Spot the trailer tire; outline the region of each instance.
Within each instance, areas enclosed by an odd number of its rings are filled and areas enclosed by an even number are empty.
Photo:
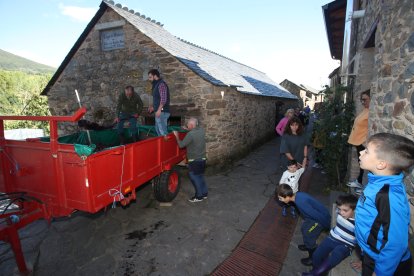
[[[160,202],[169,202],[173,200],[177,195],[180,189],[180,182],[179,175],[176,170],[168,170],[170,171],[165,171],[155,178],[154,177],[153,185],[154,195],[156,199]]]

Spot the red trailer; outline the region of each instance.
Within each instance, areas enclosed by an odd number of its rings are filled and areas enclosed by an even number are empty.
[[[0,214],[0,239],[11,243],[16,256],[16,260],[20,271],[27,271],[20,248],[20,242],[16,243],[16,235],[10,233],[13,229],[17,230],[34,220],[42,217],[48,219],[54,217],[67,216],[76,211],[94,213],[114,202],[119,202],[123,205],[136,198],[136,188],[152,180],[154,193],[157,200],[166,202],[174,199],[179,190],[179,177],[173,167],[185,159],[185,150],[179,148],[172,133],[165,137],[154,137],[130,144],[108,148],[87,156],[80,156],[75,150],[74,144],[65,144],[58,142],[57,122],[77,122],[86,112],[86,108],[81,108],[72,116],[0,116],[0,199],[5,199],[18,205],[18,210],[3,210]],[[4,136],[4,120],[33,120],[50,122],[50,142],[45,142],[40,139],[28,139],[24,141],[12,140],[6,140]],[[19,215],[20,221],[12,221],[13,214]],[[15,197],[20,194],[20,199]]]

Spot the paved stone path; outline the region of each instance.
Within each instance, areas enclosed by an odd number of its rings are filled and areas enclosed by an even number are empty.
[[[245,158],[239,161],[228,171],[208,176],[206,180],[209,187],[209,198],[201,203],[191,203],[186,200],[193,194],[193,188],[185,174],[186,170],[182,168],[182,189],[170,207],[160,206],[153,196],[150,184],[138,191],[138,200],[126,208],[109,209],[106,213],[102,211],[96,214],[76,213],[71,217],[54,221],[49,228],[45,221],[38,221],[21,230],[20,234],[27,263],[33,270],[33,275],[205,275],[211,273],[232,251],[251,225],[273,193],[280,175],[278,169],[278,157],[279,139],[274,139],[251,153]],[[0,243],[0,275],[16,275],[17,271],[13,255],[8,244]]]

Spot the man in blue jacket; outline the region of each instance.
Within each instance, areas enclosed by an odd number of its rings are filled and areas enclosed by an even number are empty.
[[[411,275],[411,266],[412,262],[408,244],[409,234],[410,214],[405,187],[403,181],[404,176],[402,172],[414,165],[414,142],[402,136],[386,133],[378,133],[368,138],[366,149],[360,152],[360,168],[370,171],[368,175],[368,183],[359,199],[356,209],[355,224],[355,229],[357,241],[363,252],[362,267],[362,276],[371,275],[375,272],[377,276],[390,275]]]
[[[312,266],[312,256],[317,247],[316,241],[323,230],[329,230],[330,228],[331,216],[326,207],[317,200],[308,194],[303,192],[298,192],[294,195],[292,188],[286,184],[280,184],[278,187],[277,196],[279,200],[287,204],[293,202],[299,210],[299,213],[303,219],[301,230],[304,244],[297,246],[302,251],[308,251],[309,257],[301,259],[301,263],[307,266]]]

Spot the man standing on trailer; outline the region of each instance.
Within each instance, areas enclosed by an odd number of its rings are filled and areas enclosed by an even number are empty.
[[[199,126],[198,120],[195,118],[190,118],[187,123],[187,127],[183,128],[189,130],[183,140],[179,140],[179,136],[177,131],[173,132],[176,138],[179,147],[181,148],[186,147],[187,151],[188,166],[190,179],[195,189],[195,195],[188,200],[193,203],[200,202],[207,198],[208,192],[207,186],[205,182],[204,176],[206,160],[206,153],[205,130]]]
[[[130,133],[134,142],[139,141],[137,123],[137,119],[141,113],[143,108],[143,103],[140,97],[134,90],[132,86],[129,85],[125,87],[125,92],[120,95],[118,99],[116,113],[117,117],[115,121],[117,124],[117,132],[119,136],[121,144],[125,144],[127,139],[124,135],[124,124],[127,120],[129,123]]]
[[[169,108],[170,102],[170,95],[168,86],[164,80],[160,76],[160,72],[156,69],[151,69],[148,74],[148,78],[152,83],[152,87],[153,105],[149,105],[148,112],[150,113],[155,112],[155,129],[158,136],[166,136],[168,133],[167,126],[168,128],[168,119],[170,116],[170,112]]]

